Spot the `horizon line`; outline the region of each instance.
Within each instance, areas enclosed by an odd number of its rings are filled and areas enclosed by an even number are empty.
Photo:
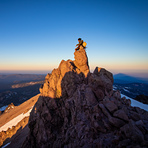
[[[47,75],[47,74],[52,72],[54,70],[48,70],[50,71],[46,70],[0,70],[0,75],[4,74],[8,75],[9,74],[32,74],[43,75]],[[112,72],[109,70],[106,71],[110,71],[113,75],[120,74],[125,74],[129,76],[137,77],[142,78],[148,78],[148,72],[124,72],[118,71],[120,72],[115,71],[117,72]],[[92,74],[94,70],[90,70],[90,71]]]

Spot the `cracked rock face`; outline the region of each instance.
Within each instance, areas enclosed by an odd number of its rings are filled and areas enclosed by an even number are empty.
[[[120,91],[113,91],[113,75],[109,72],[103,68],[96,68],[92,74],[89,70],[88,59],[85,50],[82,48],[74,53],[75,57],[75,61],[69,60],[66,61],[62,60],[58,68],[53,70],[51,74],[47,74],[44,85],[40,89],[41,94],[37,102],[32,111],[30,116],[29,123],[30,132],[27,138],[24,142],[22,147],[25,148],[45,148],[49,147],[53,148],[58,147],[70,148],[81,147],[85,148],[88,147],[101,147],[99,148],[108,147],[112,148],[116,147],[120,148],[129,146],[130,147],[147,147],[148,143],[148,113],[140,108],[130,106],[130,101],[124,98],[121,98]]]

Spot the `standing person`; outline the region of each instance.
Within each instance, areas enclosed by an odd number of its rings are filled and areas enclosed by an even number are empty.
[[[76,50],[79,50],[80,46],[83,46],[83,40],[81,38],[78,38],[78,41],[79,43],[75,47],[77,47],[75,50],[75,52]],[[78,46],[78,47],[77,47]]]

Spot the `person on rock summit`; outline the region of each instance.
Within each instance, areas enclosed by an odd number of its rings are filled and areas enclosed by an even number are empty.
[[[78,38],[78,41],[79,43],[75,47],[77,47],[77,48],[75,49],[75,51],[79,50],[80,49],[80,46],[83,46],[83,40],[81,38]],[[77,47],[78,46],[78,47]]]

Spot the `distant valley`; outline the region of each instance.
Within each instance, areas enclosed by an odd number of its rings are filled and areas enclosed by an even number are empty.
[[[24,102],[34,96],[38,94],[39,92],[39,88],[41,84],[43,84],[45,77],[45,75],[26,74],[16,74],[2,75],[1,73],[0,78],[0,108],[7,105],[11,103],[14,103],[14,105],[18,105]]]
[[[123,74],[119,73],[121,74],[114,75],[114,86],[113,84],[114,90],[120,90],[121,93],[131,98],[135,99],[137,95],[138,96],[141,95],[148,96],[148,78],[139,78],[130,76]],[[138,98],[141,99],[137,101],[140,101],[144,103],[148,102],[148,100],[147,100],[143,102],[142,99]]]

